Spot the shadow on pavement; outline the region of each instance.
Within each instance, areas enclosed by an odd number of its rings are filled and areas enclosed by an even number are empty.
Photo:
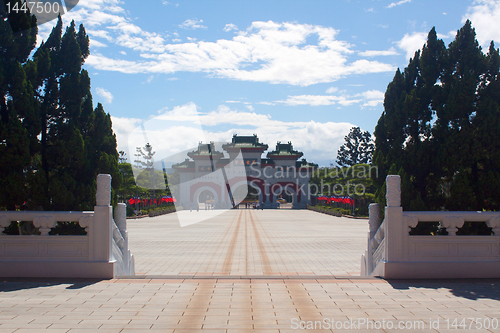
[[[39,279],[17,278],[11,278],[7,279],[0,279],[0,292],[9,292],[42,287],[50,287],[60,285],[68,285],[65,289],[81,289],[86,287],[97,283],[104,280],[98,279]]]
[[[441,280],[386,280],[395,290],[407,290],[411,288],[440,289],[449,289],[453,296],[465,298],[471,300],[485,299],[500,300],[500,279],[455,279],[451,280],[447,279]]]

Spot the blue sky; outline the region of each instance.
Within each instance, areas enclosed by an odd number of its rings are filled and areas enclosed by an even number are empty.
[[[428,31],[434,26],[447,45],[467,18],[471,19],[481,45],[487,46],[490,40],[500,40],[500,2],[491,0],[471,1],[425,1],[417,0],[329,1],[248,1],[80,0],[79,4],[62,18],[67,25],[73,18],[77,24],[83,23],[91,39],[91,55],[84,66],[91,74],[94,103],[101,102],[113,118],[113,126],[118,138],[119,149],[127,151],[130,157],[145,140],[153,142],[158,159],[195,146],[198,141],[227,141],[235,133],[242,135],[256,134],[273,149],[277,141],[291,141],[296,149],[303,151],[307,159],[323,165],[334,163],[337,151],[351,127],[358,126],[372,133],[383,110],[383,94],[397,67],[404,68],[415,51],[423,46]],[[40,40],[46,38],[54,22],[40,26]]]

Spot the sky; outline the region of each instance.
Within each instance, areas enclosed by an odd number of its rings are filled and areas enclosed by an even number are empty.
[[[303,152],[306,159],[322,166],[335,164],[337,152],[352,127],[357,126],[372,133],[383,110],[384,93],[397,68],[403,69],[416,50],[422,47],[431,28],[435,27],[439,37],[448,45],[468,18],[473,22],[479,43],[486,49],[491,40],[500,41],[500,1],[486,0],[467,1],[379,0],[236,1],[94,0],[80,0],[77,6],[63,16],[65,26],[73,19],[78,26],[82,22],[90,38],[91,54],[83,67],[90,73],[94,104],[101,103],[111,116],[118,143],[118,150],[124,150],[131,161],[136,148],[150,142],[156,152],[155,158],[159,160],[194,147],[201,141],[230,141],[233,134],[244,135],[256,134],[273,151],[277,141],[292,142],[294,148]],[[55,21],[40,25],[38,43],[47,38]]]

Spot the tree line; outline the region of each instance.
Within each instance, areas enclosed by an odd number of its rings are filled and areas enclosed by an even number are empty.
[[[373,179],[377,189],[378,202],[385,203],[385,177],[389,174],[400,174],[402,181],[402,205],[405,210],[498,210],[500,202],[500,61],[499,51],[492,41],[486,54],[481,49],[471,22],[467,21],[457,33],[455,39],[447,46],[437,36],[435,29],[430,30],[425,45],[415,53],[403,71],[397,70],[385,93],[384,110],[375,129],[375,149],[373,160],[379,171],[379,177]]]
[[[112,130],[110,115],[106,113],[99,102],[94,109],[88,72],[82,67],[89,54],[89,39],[83,26],[76,28],[74,20],[63,32],[63,23],[60,16],[49,37],[36,49],[36,40],[38,32],[36,16],[21,11],[7,13],[4,5],[21,1],[7,1],[0,8],[0,167],[0,208],[11,210],[18,208],[29,210],[89,210],[95,205],[96,176],[100,173],[112,174],[112,187],[117,190],[122,179],[118,166],[118,158],[116,138]],[[113,190],[112,200],[116,204],[117,197]]]

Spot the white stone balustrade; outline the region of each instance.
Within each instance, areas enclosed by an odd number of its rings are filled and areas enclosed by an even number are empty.
[[[437,212],[425,211],[411,211],[403,212],[401,205],[401,182],[399,176],[389,175],[386,180],[387,190],[386,196],[385,219],[378,231],[374,234],[378,213],[375,207],[370,207],[369,233],[367,250],[362,257],[362,274],[366,276],[371,275],[387,278],[500,278],[500,212],[481,212],[441,211]],[[437,222],[448,231],[448,235],[409,235],[411,228],[415,228],[419,222]],[[485,222],[493,231],[493,235],[476,236],[472,235],[457,235],[457,231],[464,226],[465,222]]]
[[[112,209],[110,205],[111,175],[99,175],[97,179],[96,204],[93,211],[84,212],[24,211],[0,211],[0,277],[60,277],[83,278],[111,278],[118,275],[134,275],[134,264],[133,257],[128,249],[128,241],[126,227],[125,204],[119,204],[117,211],[118,228],[112,218]],[[5,235],[1,233],[13,221],[33,221],[34,226],[39,228],[41,235]],[[85,229],[87,235],[49,235],[50,230],[56,226],[58,222],[78,222],[81,227]],[[119,251],[113,250],[119,247]]]

